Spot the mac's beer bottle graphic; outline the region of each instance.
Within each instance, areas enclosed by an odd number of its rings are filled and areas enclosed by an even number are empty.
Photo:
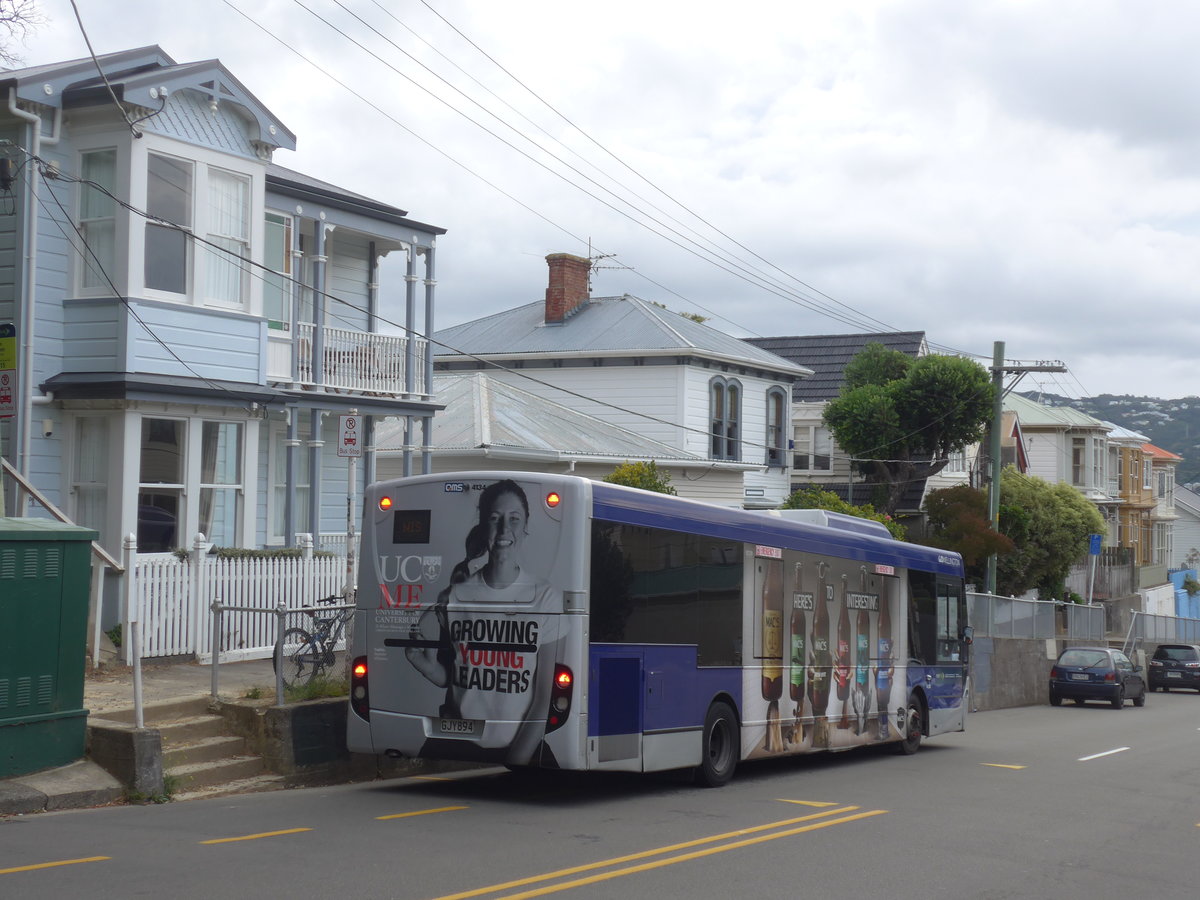
[[[813,595],[803,593],[801,576],[802,564],[798,562],[795,566],[795,585],[789,631],[790,639],[790,670],[789,697],[797,704],[796,717],[800,717],[800,709],[805,690],[805,652],[806,626],[804,610],[811,607]]]
[[[782,695],[783,635],[783,593],[782,560],[766,558],[763,562],[765,569],[762,600],[763,625],[762,697],[767,700],[778,700]]]
[[[855,715],[855,733],[859,735],[865,734],[871,696],[870,675],[870,628],[868,607],[864,602],[858,609],[855,632],[855,664],[852,690]],[[865,594],[864,600],[870,601]]]
[[[849,686],[852,663],[852,638],[849,612],[850,600],[848,588],[848,577],[843,575],[837,631],[836,653],[833,672],[837,697],[842,704],[842,717],[838,727],[844,729],[849,727]]]
[[[794,703],[791,743],[802,743],[804,731],[802,720],[806,681],[806,621],[805,610],[813,609],[813,594],[803,591],[802,563],[796,563],[794,569],[794,578],[789,633],[789,697]]]
[[[808,654],[809,661],[807,691],[815,728],[822,729],[821,720],[826,714],[829,697],[832,660],[829,642],[830,623],[828,605],[832,598],[832,588],[826,580],[827,565],[822,561],[818,566],[818,589],[814,598],[814,612],[812,618]],[[819,733],[813,746],[824,746]]]
[[[884,741],[888,736],[888,713],[892,684],[894,660],[894,645],[890,612],[890,597],[887,591],[881,591],[878,624],[878,654],[876,680],[876,697],[879,714],[879,738]]]

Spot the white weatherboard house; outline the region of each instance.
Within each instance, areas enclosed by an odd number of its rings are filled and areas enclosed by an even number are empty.
[[[573,474],[601,481],[625,462],[653,462],[669,479],[678,496],[729,506],[743,505],[743,467],[711,465],[706,459],[582,413],[481,372],[435,375],[434,388],[438,401],[446,407],[433,418],[432,473],[447,473],[471,470],[509,470]],[[381,421],[376,432],[377,475],[381,480],[403,475],[404,425],[399,419]]]
[[[688,467],[689,479],[720,468],[740,469],[744,475],[738,506],[776,508],[790,493],[789,456],[791,386],[812,371],[635,296],[590,297],[588,259],[558,252],[547,257],[550,280],[542,300],[436,332],[435,370],[447,373],[486,371],[490,377],[697,457]]]
[[[357,410],[360,438],[368,447],[376,418],[399,415],[427,437],[435,410],[426,340],[395,333],[422,334],[433,324],[435,242],[445,230],[409,219],[405,211],[275,165],[276,151],[295,149],[293,133],[216,60],[179,64],[155,46],[0,74],[0,189],[0,326],[12,326],[19,352],[14,416],[0,420],[0,450],[26,481],[76,522],[98,529],[102,546],[118,556],[124,535],[136,534],[142,555],[189,546],[197,532],[219,547],[293,546],[302,532],[335,539],[345,533],[348,461],[338,454],[340,415]],[[380,285],[379,262],[387,254],[404,257],[405,276],[392,286]],[[12,515],[26,506],[10,480],[6,499]],[[370,452],[358,467],[359,492],[374,470]]]

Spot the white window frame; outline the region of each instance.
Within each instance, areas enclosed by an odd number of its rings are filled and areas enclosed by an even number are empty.
[[[159,489],[178,492],[179,500],[177,517],[176,548],[190,549],[195,535],[200,531],[200,509],[205,490],[229,491],[236,496],[237,508],[235,514],[236,530],[233,546],[255,546],[254,504],[250,500],[257,495],[256,469],[258,438],[257,423],[253,419],[227,415],[198,413],[190,416],[147,411],[138,416],[133,433],[138,436],[137,453],[133,470],[139,497],[143,490]],[[146,420],[164,420],[183,423],[183,481],[178,483],[141,482],[141,434]],[[206,423],[237,425],[240,432],[240,446],[238,450],[239,478],[237,482],[202,482],[204,427]],[[214,536],[205,533],[205,540],[211,544]],[[135,503],[135,526],[137,516]]]
[[[295,221],[292,215],[273,209],[266,209],[264,213],[263,260],[268,269],[279,272],[281,277],[269,273],[264,273],[262,293],[263,297],[263,314],[268,320],[268,326],[271,331],[286,333],[292,331],[294,289],[293,252]],[[282,267],[276,268],[277,260],[267,258],[268,231],[272,227],[283,227]],[[282,292],[283,304],[283,316],[277,319],[271,315],[272,311],[268,309],[268,296],[277,290],[275,282],[279,282],[278,290]],[[267,221],[273,218],[281,221],[276,222]]]
[[[108,282],[118,283],[119,255],[121,220],[120,210],[115,200],[105,196],[101,190],[81,181],[77,196],[76,220],[84,246],[77,258],[78,262],[76,274],[77,289],[81,295],[108,295],[113,292]],[[80,179],[88,179],[90,174],[85,167],[86,157],[109,152],[113,159],[111,184],[103,186],[115,196],[121,196],[122,153],[118,146],[82,147],[78,153],[78,170]],[[111,254],[97,252],[96,241],[89,234],[89,230],[106,224],[111,228]],[[86,197],[94,193],[98,204],[111,207],[111,214],[103,216],[85,216]],[[95,283],[87,283],[92,277]]]
[[[773,385],[766,392],[765,462],[769,468],[788,468],[787,435],[790,431],[790,394],[783,386]]]
[[[827,427],[822,424],[796,425],[793,430],[794,434],[793,471],[800,472],[811,472],[828,473],[833,471],[833,439],[832,434]],[[817,443],[818,433],[827,438],[828,453],[818,454]],[[826,467],[819,467],[814,464],[818,456],[822,456],[827,462]],[[798,455],[804,455],[807,461],[806,466],[800,466],[796,464]]]
[[[745,416],[745,394],[743,386],[738,379],[717,376],[709,380],[708,394],[709,406],[709,459],[740,461],[742,457],[742,427]],[[729,398],[736,392],[736,411],[731,411],[733,404]],[[720,392],[720,409],[717,400],[718,388]]]
[[[264,229],[265,163],[190,145],[148,133],[135,144],[129,165],[132,175],[129,194],[132,205],[138,209],[147,210],[149,158],[153,153],[192,165],[191,206],[191,223],[186,230],[207,240],[217,233],[211,209],[209,175],[211,170],[247,180],[248,210],[246,219],[248,247],[240,302],[231,303],[218,299],[209,299],[207,261],[209,253],[220,252],[188,238],[188,259],[184,293],[151,289],[145,286],[146,219],[137,216],[130,243],[130,289],[148,298],[205,307],[239,311],[253,315],[261,314],[262,291],[260,278],[252,276],[253,264],[261,263]]]

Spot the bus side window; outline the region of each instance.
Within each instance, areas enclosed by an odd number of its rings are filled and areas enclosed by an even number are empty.
[[[932,574],[909,570],[909,658],[924,665],[935,665],[937,656],[938,620],[937,599],[935,595],[935,580]]]

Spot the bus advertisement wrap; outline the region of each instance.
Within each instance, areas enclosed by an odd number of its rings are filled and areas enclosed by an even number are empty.
[[[447,482],[404,493],[404,508],[386,512],[373,533],[393,531],[393,539],[420,533],[430,553],[410,542],[376,547],[377,603],[371,622],[374,669],[393,674],[394,691],[376,678],[372,686],[374,704],[407,717],[410,723],[426,723],[418,745],[399,748],[415,755],[437,755],[438,751],[517,765],[531,763],[544,735],[545,717],[558,639],[557,613],[562,612],[562,589],[549,578],[557,552],[559,527],[536,485],[522,485],[512,478],[489,482]],[[472,748],[442,746],[447,741],[471,744]],[[420,678],[403,675],[405,667]]]
[[[366,493],[346,746],[353,752],[578,770],[644,772],[692,769],[699,783],[713,787],[726,783],[742,760],[890,743],[905,754],[917,752],[923,738],[964,730],[969,645],[962,563],[957,554],[894,540],[882,525],[823,511],[759,511],[732,509],[567,475],[526,472],[475,472],[414,476],[373,484]]]
[[[898,738],[897,724],[888,712],[900,706],[900,697],[894,697],[895,673],[893,622],[899,621],[896,577],[872,573],[865,567],[788,552],[780,560],[766,558],[756,551],[755,596],[761,598],[761,686],[751,677],[745,683],[747,702],[744,712],[743,749],[747,758],[826,749],[842,749]],[[782,682],[788,684],[788,697],[782,698]]]

